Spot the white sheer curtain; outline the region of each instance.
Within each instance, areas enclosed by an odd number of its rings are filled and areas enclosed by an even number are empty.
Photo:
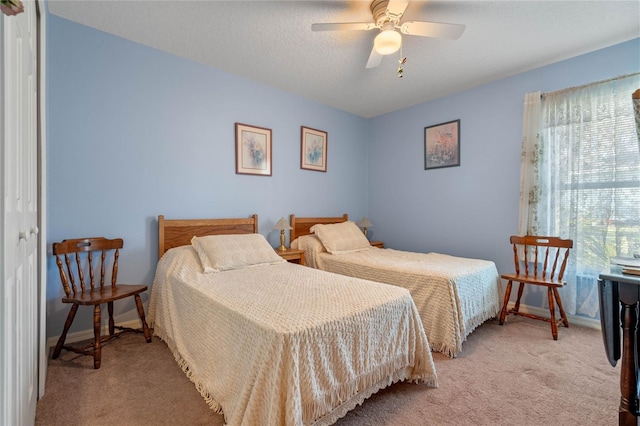
[[[573,239],[574,247],[566,275],[568,284],[560,293],[567,313],[596,317],[598,312],[597,277],[608,264],[611,256],[629,256],[640,252],[640,158],[631,95],[640,83],[640,73],[607,81],[542,95],[538,93],[527,94],[525,101],[525,127],[523,131],[523,144],[520,216],[520,233],[550,235]],[[540,304],[547,303],[546,298],[541,296]],[[545,289],[529,289],[535,292]]]
[[[636,128],[638,139],[639,149],[640,147],[640,88],[638,88],[632,95],[632,97],[634,108]]]
[[[522,151],[521,162],[520,195],[520,213],[518,230],[520,235],[535,234],[529,230],[530,217],[530,213],[535,213],[529,207],[530,204],[535,205],[538,197],[537,191],[539,186],[536,184],[538,171],[537,162],[537,153],[540,148],[538,138],[540,127],[541,103],[541,92],[534,92],[525,95],[523,119]],[[535,223],[534,219],[531,223]]]

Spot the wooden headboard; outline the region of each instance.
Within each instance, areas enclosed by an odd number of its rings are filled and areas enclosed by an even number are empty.
[[[172,248],[191,244],[191,239],[195,236],[201,237],[202,236],[228,234],[243,234],[258,233],[258,216],[255,214],[248,218],[208,219],[187,219],[169,220],[165,219],[163,214],[158,216],[158,258],[161,258],[166,251]]]
[[[290,215],[290,226],[293,228],[290,232],[290,241],[294,241],[298,237],[311,234],[310,229],[314,224],[328,224],[339,223],[348,221],[348,214],[344,213],[343,216],[337,217],[297,217],[293,214]]]

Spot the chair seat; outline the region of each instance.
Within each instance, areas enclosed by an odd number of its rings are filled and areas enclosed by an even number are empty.
[[[72,303],[82,305],[93,305],[106,303],[132,296],[138,294],[147,290],[147,285],[124,285],[120,284],[115,287],[108,286],[102,287],[97,287],[93,289],[82,292],[79,292],[69,297],[62,297],[62,303]]]
[[[517,274],[516,272],[512,274],[502,274],[501,278],[506,280],[530,284],[540,285],[554,287],[562,287],[566,285],[566,282],[561,280],[546,278],[539,276]]]

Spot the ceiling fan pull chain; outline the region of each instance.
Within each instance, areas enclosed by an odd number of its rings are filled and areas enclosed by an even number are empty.
[[[400,49],[400,54],[399,65],[397,70],[398,78],[402,78],[403,76],[403,64],[407,63],[406,62],[406,57],[403,57],[402,50],[402,46]]]

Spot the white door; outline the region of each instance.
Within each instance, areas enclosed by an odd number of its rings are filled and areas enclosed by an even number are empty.
[[[2,135],[0,139],[0,150],[2,157],[2,235],[3,247],[0,264],[3,279],[0,291],[0,378],[2,397],[0,423],[8,425],[33,425],[38,394],[38,257],[37,136],[37,38],[36,5],[34,1],[24,1],[25,11],[19,15],[8,17],[2,15],[2,80],[0,95],[2,106]]]

